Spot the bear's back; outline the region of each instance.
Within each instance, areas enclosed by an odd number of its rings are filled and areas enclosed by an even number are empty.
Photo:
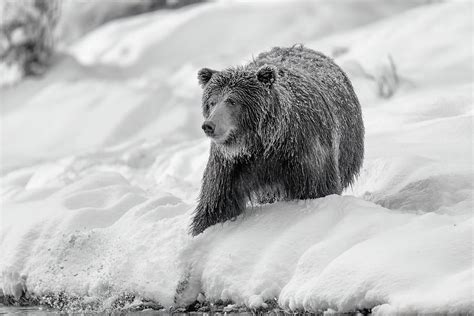
[[[347,111],[351,113],[360,112],[360,107],[352,85],[346,75],[338,65],[330,58],[319,52],[306,48],[301,45],[296,45],[291,47],[275,47],[267,52],[260,53],[251,65],[257,68],[267,64],[276,66],[281,77],[279,79],[281,84],[285,86],[289,83],[294,85],[294,78],[297,77],[300,83],[307,82],[310,86],[317,87],[319,94],[332,102],[335,107],[333,110],[337,112],[341,106]]]
[[[316,76],[320,78],[330,78],[344,80],[345,76],[341,69],[328,57],[321,53],[304,47],[301,45],[297,45],[290,47],[275,47],[267,52],[260,53],[254,62],[259,66],[266,64],[271,64],[276,66],[280,69],[285,69],[288,71],[294,71],[300,73],[304,73],[310,76]]]
[[[364,131],[360,104],[351,83],[343,70],[328,57],[319,52],[306,48],[301,45],[296,45],[291,47],[276,47],[267,52],[261,53],[253,62],[254,66],[260,67],[266,64],[274,65],[278,70],[279,74],[278,83],[293,94],[296,99],[305,94],[301,101],[313,104],[314,110],[310,112],[314,115],[313,123],[315,121],[314,131],[324,143],[325,138],[332,144],[336,136],[338,144],[337,164],[340,171],[341,183],[344,188],[353,181],[354,177],[359,171],[363,158],[364,147],[363,143]],[[292,107],[292,112],[301,112],[300,101],[285,105]],[[307,95],[309,86],[312,90],[312,96]],[[311,127],[305,131],[311,136]],[[308,96],[313,101],[307,100]]]

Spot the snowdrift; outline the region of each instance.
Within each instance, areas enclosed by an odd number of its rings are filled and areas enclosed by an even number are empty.
[[[2,91],[2,152],[0,258],[0,284],[3,294],[18,298],[26,292],[39,296],[60,292],[86,306],[111,309],[114,299],[127,292],[168,306],[184,306],[203,296],[209,301],[226,300],[252,308],[265,307],[276,301],[282,308],[295,311],[354,311],[367,308],[376,313],[461,313],[473,310],[472,239],[473,178],[472,161],[472,33],[471,4],[463,1],[428,5],[403,11],[402,4],[365,1],[362,7],[340,2],[306,2],[250,3],[240,2],[203,4],[169,12],[157,12],[110,23],[75,43],[49,75],[40,81],[27,81],[16,87]],[[347,71],[361,99],[366,127],[366,160],[358,181],[341,196],[255,206],[234,221],[212,227],[194,239],[186,233],[210,147],[200,133],[199,89],[194,72],[203,65],[218,68],[245,60],[262,49],[299,41],[338,57],[336,61]],[[377,79],[396,77],[391,98],[380,97]],[[225,23],[231,14],[234,22],[252,31],[239,33]],[[389,54],[396,66],[396,73],[387,63]],[[311,12],[298,19],[291,18],[301,12]],[[262,15],[269,18],[266,24],[259,23]],[[219,39],[219,48],[209,45]]]
[[[418,214],[393,211],[354,197],[331,196],[317,200],[274,204],[253,209],[237,220],[213,227],[194,240],[187,235],[191,206],[173,195],[150,198],[115,173],[97,173],[59,191],[45,200],[4,207],[10,211],[4,217],[7,226],[15,227],[15,231],[5,231],[2,241],[4,258],[10,265],[3,268],[3,285],[8,293],[22,293],[15,287],[24,286],[38,295],[64,291],[76,296],[89,297],[89,302],[104,301],[123,292],[137,292],[166,306],[192,303],[201,292],[210,300],[222,299],[256,308],[277,297],[281,306],[294,310],[322,311],[329,308],[341,311],[352,311],[357,308],[373,308],[383,311],[424,312],[460,312],[469,310],[472,298],[471,233],[468,210],[461,207],[457,216],[434,213]],[[18,271],[28,271],[24,282]],[[22,217],[22,225],[13,225]]]

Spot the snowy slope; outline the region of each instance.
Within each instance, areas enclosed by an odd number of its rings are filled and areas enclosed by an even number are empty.
[[[175,11],[160,11],[111,22],[91,33],[67,49],[65,56],[61,56],[50,73],[40,81],[30,80],[14,88],[0,90],[2,102],[0,109],[3,139],[15,139],[15,142],[2,142],[2,170],[46,159],[50,159],[142,139],[195,139],[202,137],[200,127],[200,89],[195,80],[197,70],[205,66],[219,68],[249,60],[252,55],[276,45],[291,45],[297,42],[305,43],[316,38],[371,21],[399,11],[416,3],[381,3],[375,0],[363,0],[360,4],[305,1],[269,3],[232,2],[228,4],[217,2],[186,7]]]
[[[122,293],[133,293],[167,306],[191,304],[201,292],[209,301],[228,300],[256,309],[275,299],[285,309],[315,311],[352,311],[371,307],[375,313],[458,313],[473,310],[472,216],[473,198],[472,142],[473,68],[471,3],[461,1],[428,5],[403,11],[403,2],[364,1],[362,6],[340,1],[257,3],[234,1],[230,4],[210,3],[169,12],[157,12],[110,23],[73,44],[46,78],[1,91],[2,173],[1,184],[0,283],[3,293],[19,297],[24,289],[37,295],[63,292],[87,305],[105,309]],[[199,88],[194,75],[200,66],[221,67],[246,60],[264,48],[301,42],[330,54],[340,52],[335,60],[347,71],[362,101],[366,132],[366,160],[358,182],[343,195],[253,207],[235,221],[212,227],[193,240],[186,233],[210,147],[200,132]],[[389,54],[393,59],[401,82],[390,99],[379,97],[376,83],[366,75],[386,74]]]

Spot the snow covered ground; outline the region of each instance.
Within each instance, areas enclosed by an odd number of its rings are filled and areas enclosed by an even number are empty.
[[[276,299],[284,309],[315,311],[351,311],[367,308],[377,313],[459,313],[473,310],[473,72],[473,4],[468,1],[451,1],[414,7],[415,1],[350,1],[212,2],[171,11],[160,11],[110,22],[66,48],[51,71],[41,80],[27,80],[16,86],[0,90],[1,148],[0,286],[4,294],[19,297],[25,289],[36,295],[64,292],[87,303],[105,308],[122,293],[133,293],[166,306],[187,305],[203,294],[209,301],[228,300],[256,309]],[[209,147],[200,130],[200,91],[195,74],[204,65],[217,69],[242,62],[275,45],[290,45],[297,42],[338,57],[334,60],[347,71],[361,100],[366,128],[366,159],[359,180],[341,196],[330,196],[315,200],[287,202],[253,207],[235,221],[216,226],[194,239],[185,233],[197,198]]]

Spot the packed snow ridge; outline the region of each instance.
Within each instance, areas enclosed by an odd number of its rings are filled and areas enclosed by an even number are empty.
[[[353,311],[366,308],[375,313],[465,313],[473,310],[472,214],[473,204],[472,135],[473,107],[472,3],[459,1],[410,7],[378,1],[366,1],[361,9],[350,3],[329,1],[307,2],[250,3],[237,1],[226,4],[219,2],[193,6],[174,11],[158,12],[112,22],[76,42],[45,78],[36,81],[28,80],[13,88],[1,90],[2,161],[1,178],[0,284],[3,294],[18,298],[26,292],[36,295],[62,292],[91,302],[113,298],[123,293],[133,293],[168,307],[189,305],[199,297],[209,301],[226,300],[254,309],[275,298],[282,308],[295,311]],[[194,239],[187,234],[210,144],[200,133],[200,90],[195,80],[197,68],[206,66],[218,68],[238,63],[271,46],[299,42],[336,57],[335,61],[347,71],[361,100],[366,128],[366,158],[359,180],[341,196],[254,206],[234,221],[211,227]]]

